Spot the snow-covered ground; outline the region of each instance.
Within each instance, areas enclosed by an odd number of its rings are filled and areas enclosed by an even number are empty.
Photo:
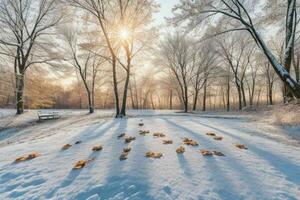
[[[29,111],[25,121],[20,119],[17,124],[8,110],[1,122],[10,119],[10,124],[0,132],[0,199],[87,199],[91,200],[104,199],[156,199],[160,200],[169,199],[276,199],[300,199],[300,149],[299,142],[285,133],[284,129],[256,122],[249,122],[246,118],[227,116],[185,114],[168,111],[129,111],[130,118],[114,119],[110,117],[112,111],[101,112],[91,115],[74,111],[67,115],[62,112],[63,117],[58,120],[36,123],[36,113]],[[195,147],[184,145],[186,152],[181,155],[175,152],[176,148],[182,145],[182,137],[192,138],[200,144]],[[215,150],[224,153],[226,157],[204,157],[199,153],[199,149]],[[42,155],[34,159],[19,163],[13,163],[16,158],[32,152],[37,152]],[[81,170],[71,170],[74,164],[81,159],[96,158]],[[145,158],[146,151],[155,151],[163,153],[163,157],[159,159]],[[124,139],[117,139],[117,136],[124,132],[129,136],[137,137],[129,145],[124,143]],[[128,146],[132,148],[127,160],[120,161],[119,157],[123,148]],[[151,134],[143,136],[138,134],[140,119],[143,119],[145,125],[142,129],[150,130]],[[207,132],[213,132],[225,138],[221,141],[217,141],[206,135]],[[62,146],[68,143],[73,144],[79,140],[83,142],[73,146],[67,150],[61,151]],[[166,134],[166,138],[155,138],[151,135],[155,132],[162,132]],[[99,144],[103,146],[103,150],[99,152],[92,152],[91,147]],[[162,144],[162,139],[173,139],[173,144],[166,145]],[[248,149],[244,150],[234,147],[236,143],[244,144]]]

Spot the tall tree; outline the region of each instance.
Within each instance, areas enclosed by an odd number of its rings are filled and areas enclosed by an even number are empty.
[[[159,52],[159,56],[161,60],[170,71],[170,72],[175,78],[179,87],[180,97],[183,104],[184,112],[188,112],[189,98],[189,87],[191,83],[192,78],[192,74],[195,66],[193,62],[193,51],[192,41],[185,35],[181,35],[178,31],[173,35],[169,34],[163,41]]]
[[[1,54],[6,56],[12,61],[14,68],[16,87],[16,102],[17,114],[22,114],[24,110],[24,87],[26,70],[31,66],[36,64],[49,63],[53,58],[49,51],[50,48],[45,49],[46,37],[49,37],[53,27],[60,21],[62,12],[57,11],[59,7],[57,0],[26,0],[22,1],[18,0],[1,0],[0,3],[0,47]],[[41,42],[42,38],[44,42]]]
[[[280,78],[293,93],[296,98],[300,98],[300,86],[297,82],[291,75],[285,66],[289,62],[288,58],[292,52],[295,37],[294,36],[294,32],[297,20],[295,20],[296,12],[295,8],[296,0],[289,0],[286,5],[287,5],[286,19],[290,19],[286,21],[286,27],[293,23],[293,28],[291,31],[291,36],[286,35],[286,43],[284,64],[280,63],[266,43],[257,29],[253,19],[250,14],[250,9],[247,9],[247,4],[254,9],[255,5],[255,1],[227,0],[215,1],[217,0],[199,1],[187,1],[181,0],[181,3],[174,9],[178,11],[173,19],[177,23],[188,20],[190,21],[190,25],[194,27],[200,24],[210,18],[217,15],[221,16],[218,20],[228,19],[227,29],[216,34],[226,33],[232,31],[247,31],[262,50],[265,55]]]

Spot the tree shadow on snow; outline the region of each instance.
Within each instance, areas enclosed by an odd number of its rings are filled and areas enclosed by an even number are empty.
[[[130,197],[130,199],[153,199],[147,194],[148,186],[145,179],[139,179],[135,169],[133,168],[128,170],[129,164],[134,163],[134,162],[129,161],[134,158],[133,152],[138,151],[134,147],[140,138],[141,137],[137,137],[135,141],[128,145],[124,144],[123,146],[124,141],[123,139],[117,140],[117,135],[124,132],[129,133],[129,131],[134,132],[138,131],[127,130],[128,118],[122,119],[117,119],[115,126],[118,126],[112,135],[112,140],[115,140],[110,147],[109,152],[111,158],[110,163],[105,167],[109,168],[107,173],[106,178],[103,184],[96,183],[91,185],[94,186],[88,188],[83,192],[78,193],[73,199],[86,199],[91,196],[98,195],[102,199],[108,199],[112,198],[123,199]],[[122,152],[124,146],[131,146],[132,150],[129,154],[128,159],[124,161],[120,161],[119,157]],[[142,163],[136,163],[135,167],[142,167]]]
[[[260,183],[258,179],[254,177],[252,173],[243,166],[235,159],[233,159],[234,155],[228,155],[219,159],[215,159],[214,157],[203,157],[204,162],[207,167],[205,167],[205,172],[208,172],[212,182],[211,185],[212,190],[219,195],[221,199],[242,199],[247,197],[241,196],[241,192],[234,186],[231,179],[230,174],[224,172],[222,168],[219,164],[223,163],[231,169],[234,174],[238,175],[239,179],[247,180],[242,187],[244,188],[248,188],[252,191],[254,196],[260,195],[258,193],[263,194],[263,191],[256,187]],[[217,150],[223,151],[217,147],[216,148],[216,144],[212,141],[196,132],[184,126],[179,123],[174,122],[169,119],[163,118],[166,122],[175,127],[183,131],[186,137],[190,137],[196,140],[199,144],[199,148],[195,149],[196,152],[199,149]],[[200,160],[202,155],[199,152],[199,158]]]
[[[282,157],[271,152],[258,147],[257,146],[250,143],[246,139],[215,127],[202,123],[201,122],[192,120],[195,123],[197,123],[203,126],[205,126],[209,128],[225,135],[227,135],[237,140],[242,143],[246,144],[249,149],[247,150],[251,151],[263,160],[267,162],[273,167],[283,174],[284,174],[286,179],[298,185],[300,184],[300,166],[293,163],[283,157]]]

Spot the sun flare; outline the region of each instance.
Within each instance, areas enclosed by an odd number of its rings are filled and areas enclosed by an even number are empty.
[[[123,40],[128,40],[130,36],[130,31],[128,29],[124,28],[120,30],[119,33],[119,38]]]

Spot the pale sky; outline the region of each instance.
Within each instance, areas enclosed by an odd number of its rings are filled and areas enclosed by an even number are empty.
[[[155,19],[157,24],[161,24],[164,23],[164,17],[171,17],[172,15],[172,9],[174,6],[175,5],[179,3],[179,0],[156,0],[157,3],[159,3],[161,7],[159,12],[155,14]]]

